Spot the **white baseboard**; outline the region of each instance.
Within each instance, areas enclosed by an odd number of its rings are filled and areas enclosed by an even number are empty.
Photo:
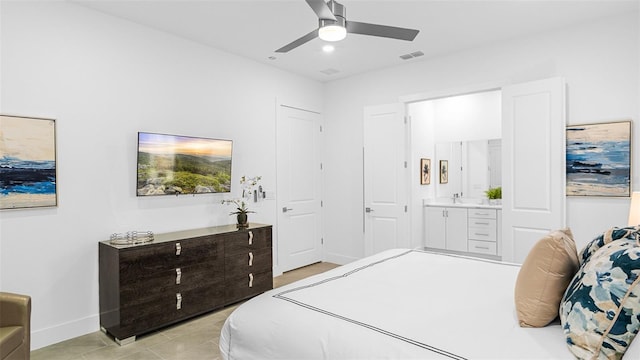
[[[272,270],[273,274],[273,277],[276,277],[282,275],[283,273],[280,268],[279,266],[274,266]]]
[[[359,258],[347,256],[341,254],[329,253],[325,253],[324,256],[324,260],[322,261],[333,263],[340,265],[344,265],[352,262],[359,259]]]
[[[91,333],[95,332],[99,330],[99,315],[95,315],[43,329],[32,330],[31,335],[31,350],[35,350],[47,346],[66,340]]]

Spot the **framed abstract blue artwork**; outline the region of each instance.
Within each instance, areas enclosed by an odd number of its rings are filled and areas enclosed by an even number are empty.
[[[567,196],[594,196],[617,197],[629,197],[631,193],[631,121],[621,121],[619,122],[601,123],[567,126],[566,133],[567,146],[566,151],[566,164]]]
[[[0,209],[13,209],[57,206],[57,186],[55,128],[55,120],[48,119],[0,115]]]

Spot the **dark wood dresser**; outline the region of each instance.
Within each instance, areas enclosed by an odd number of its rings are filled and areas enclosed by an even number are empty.
[[[135,341],[136,336],[159,328],[251,297],[273,288],[272,261],[272,229],[271,225],[251,224],[248,228],[239,229],[234,225],[221,226],[159,234],[155,234],[153,242],[131,245],[115,245],[107,241],[99,242],[99,292],[101,329],[112,336],[120,345]]]

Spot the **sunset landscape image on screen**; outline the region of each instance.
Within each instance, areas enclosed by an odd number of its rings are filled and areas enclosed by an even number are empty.
[[[230,192],[231,181],[232,141],[216,139],[138,132],[137,190],[137,195],[140,196]]]

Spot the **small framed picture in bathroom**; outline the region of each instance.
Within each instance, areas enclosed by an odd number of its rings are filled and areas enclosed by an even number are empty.
[[[429,185],[431,181],[431,171],[432,173],[431,164],[431,160],[427,158],[422,158],[420,161],[420,184],[423,185]]]
[[[447,184],[448,182],[448,160],[440,160],[439,164],[440,172],[440,184]]]

